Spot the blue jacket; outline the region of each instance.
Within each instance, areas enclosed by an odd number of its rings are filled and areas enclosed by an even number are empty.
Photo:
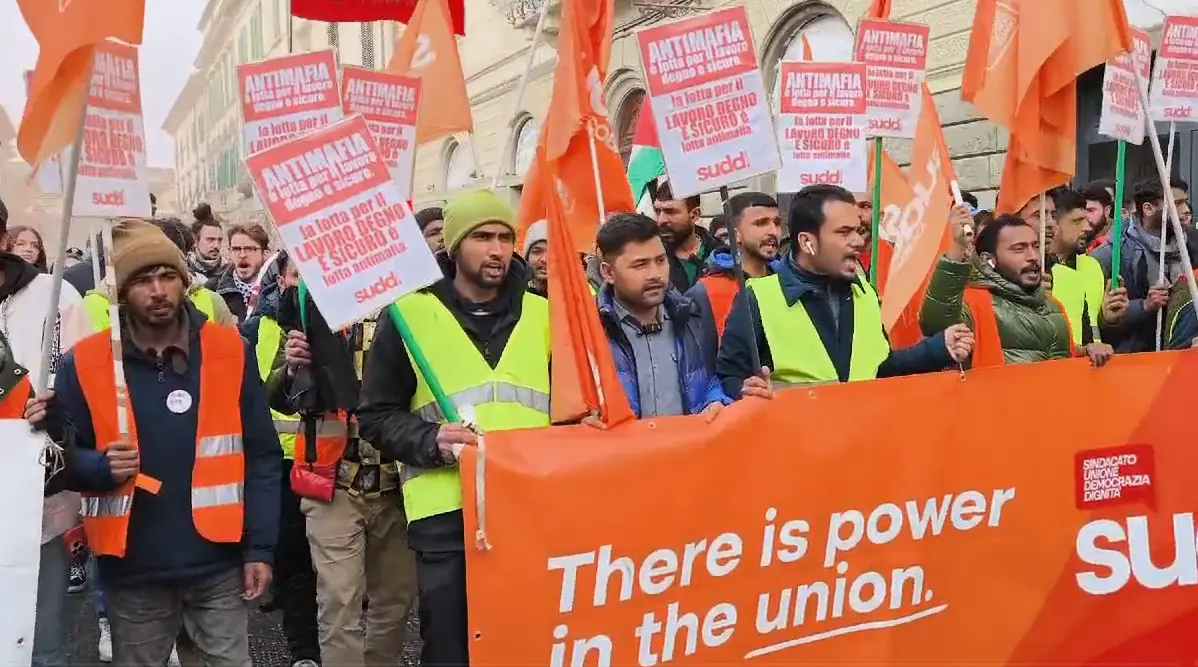
[[[848,285],[833,282],[800,269],[791,258],[782,263],[777,272],[787,304],[792,306],[798,302],[805,308],[831,359],[841,382],[848,380],[853,345],[854,313],[851,290]],[[738,399],[744,380],[761,369],[752,367],[751,346],[756,346],[762,367],[774,368],[771,352],[762,326],[757,302],[750,289],[737,296],[726,323],[717,358],[716,370],[726,394]],[[879,378],[939,371],[953,363],[945,344],[944,333],[940,332],[908,348],[894,350],[878,369]],[[836,304],[835,311],[832,306],[833,298]]]
[[[685,414],[697,414],[713,403],[730,404],[731,400],[723,391],[714,373],[714,358],[703,350],[714,348],[715,329],[703,325],[693,302],[687,299],[674,289],[669,289],[663,304],[673,325],[680,388],[683,399]],[[609,340],[617,373],[633,412],[640,418],[639,387],[633,350],[615,316],[614,297],[611,284],[602,287],[597,297],[600,319]]]
[[[136,428],[142,472],[163,482],[157,496],[137,491],[129,524],[127,553],[123,558],[99,557],[100,578],[107,584],[135,585],[184,579],[241,567],[246,562],[273,563],[279,522],[282,466],[281,450],[254,361],[254,352],[246,345],[244,370],[241,380],[241,416],[245,455],[244,537],[241,544],[215,544],[200,536],[191,519],[191,490],[198,414],[195,407],[180,415],[166,409],[166,397],[173,391],[182,390],[199,399],[199,365],[203,363],[198,334],[200,326],[210,326],[203,315],[187,304],[191,327],[187,369],[181,376],[168,366],[164,368],[128,341],[124,348],[124,367]],[[66,438],[75,451],[74,487],[81,491],[106,492],[117,488],[104,455],[97,452],[91,416],[77,375],[74,352],[63,357],[56,381],[56,398],[66,420]]]

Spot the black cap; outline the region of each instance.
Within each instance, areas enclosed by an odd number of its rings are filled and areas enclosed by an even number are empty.
[[[9,215],[8,211],[4,203],[2,198],[0,198],[0,233],[6,233],[7,225]]]

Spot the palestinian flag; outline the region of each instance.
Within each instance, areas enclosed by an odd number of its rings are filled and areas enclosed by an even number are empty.
[[[650,99],[647,95],[643,100],[633,138],[633,145],[628,166],[628,177],[634,198],[637,202],[637,211],[652,215],[652,195],[659,183],[659,179],[664,180],[665,174],[665,166],[650,104]]]

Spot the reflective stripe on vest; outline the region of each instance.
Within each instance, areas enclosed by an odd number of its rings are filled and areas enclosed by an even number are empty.
[[[265,382],[271,371],[278,352],[283,343],[283,333],[281,328],[273,318],[264,316],[259,319],[257,342],[255,348],[255,355],[260,379]],[[299,430],[300,419],[298,415],[288,415],[271,409],[271,413],[279,439],[284,458],[295,460],[296,436]],[[287,428],[280,429],[280,425],[287,425]]]
[[[725,324],[739,289],[736,280],[726,275],[712,275],[703,277],[700,281],[704,286],[712,312],[717,333],[717,337],[721,338],[725,328]]]
[[[1105,276],[1099,262],[1090,256],[1081,255],[1077,256],[1077,268],[1073,269],[1061,263],[1055,264],[1052,269],[1052,296],[1056,298],[1063,308],[1073,333],[1074,345],[1083,344],[1083,329],[1082,314],[1086,312],[1095,342],[1100,342],[1098,324],[1104,294]]]
[[[399,300],[397,306],[447,395],[458,410],[468,405],[474,409],[476,423],[484,432],[549,426],[550,348],[548,303],[545,299],[530,293],[524,293],[520,319],[509,337],[497,367],[492,369],[450,312],[435,295],[418,291]],[[457,467],[426,469],[403,465],[400,472],[405,511],[409,522],[461,509],[462,495]],[[422,374],[417,370],[417,387],[410,405],[411,411],[430,421],[445,421]],[[418,367],[408,352],[414,370]]]
[[[762,324],[774,363],[772,378],[780,384],[809,384],[839,382],[838,372],[801,300],[788,307],[778,274],[749,280],[748,284],[758,303]],[[849,375],[849,381],[876,379],[878,368],[890,355],[890,347],[885,335],[877,294],[866,280],[860,279],[852,285],[853,333]]]
[[[235,328],[204,324],[199,333],[201,351],[200,396],[194,404],[197,411],[196,449],[192,473],[192,519],[199,534],[213,543],[239,543],[242,538],[245,463],[240,416],[241,380],[246,362],[242,339]],[[111,344],[107,331],[90,335],[74,347],[79,383],[92,418],[97,450],[102,452],[119,438],[117,423],[117,398],[114,390],[114,363]],[[83,505],[84,526],[90,548],[98,555],[121,557],[126,553],[127,528],[135,491],[135,481],[130,480],[111,493],[86,495]],[[136,430],[136,406],[129,404],[130,443],[135,449],[139,446]]]
[[[109,310],[110,302],[106,295],[98,290],[90,290],[83,299],[85,309],[92,323],[95,331],[102,331],[110,328],[111,322]],[[215,322],[215,305],[213,301],[215,294],[206,288],[201,288],[189,294],[189,298],[195,307],[207,317],[208,321]]]

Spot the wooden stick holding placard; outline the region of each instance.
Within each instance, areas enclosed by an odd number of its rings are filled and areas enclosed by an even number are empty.
[[[1163,198],[1172,198],[1171,177],[1171,166],[1176,130],[1175,122],[1170,122],[1169,129],[1168,147],[1165,161],[1166,169],[1162,189]],[[1168,226],[1162,216],[1162,221],[1159,238],[1160,246],[1158,258],[1158,284],[1166,282],[1166,247]],[[1161,351],[1163,342],[1164,308],[1157,309],[1156,326],[1156,351]]]

